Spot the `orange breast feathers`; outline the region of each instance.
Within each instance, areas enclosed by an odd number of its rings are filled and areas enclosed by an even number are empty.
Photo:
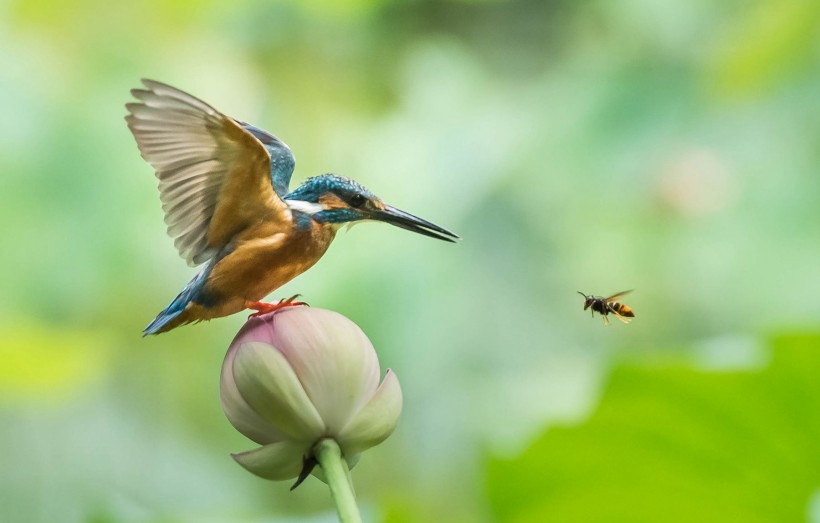
[[[220,304],[218,315],[227,315],[244,309],[244,300],[258,301],[311,267],[318,261],[328,248],[335,235],[333,228],[314,222],[310,228],[295,227],[287,232],[276,232],[272,234],[263,224],[236,239],[236,248],[216,264],[205,286],[206,291],[225,298],[225,303]]]

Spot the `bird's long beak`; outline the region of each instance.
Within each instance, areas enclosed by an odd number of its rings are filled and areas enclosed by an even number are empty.
[[[441,227],[399,209],[386,205],[383,209],[376,211],[372,214],[372,219],[388,223],[401,228],[444,241],[453,242],[461,238],[459,236]]]

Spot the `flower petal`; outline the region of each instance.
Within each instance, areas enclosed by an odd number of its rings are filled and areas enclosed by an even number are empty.
[[[233,426],[241,433],[250,439],[262,445],[285,439],[284,435],[269,422],[256,413],[245,401],[237,388],[234,377],[233,368],[235,360],[240,344],[232,344],[225,358],[222,368],[220,379],[220,394],[223,411]]]
[[[310,445],[303,442],[282,441],[263,446],[253,450],[232,454],[233,458],[243,467],[252,473],[263,478],[273,480],[285,480],[297,477],[302,470],[304,457],[310,452]]]
[[[384,441],[395,429],[402,407],[402,394],[397,376],[388,369],[384,380],[373,397],[355,416],[352,420],[339,434],[337,439],[345,456],[353,456]]]
[[[327,427],[327,434],[336,435],[374,394],[378,386],[380,371],[376,353],[370,341],[357,325],[345,317],[335,312],[321,309],[301,308],[287,308],[272,315],[273,326],[270,342],[281,351],[295,372],[310,399]]]
[[[274,347],[264,343],[250,342],[241,344],[235,356],[233,371],[237,389],[245,401],[256,413],[278,429],[281,433],[293,440],[313,442],[324,433],[324,424],[285,357]]]

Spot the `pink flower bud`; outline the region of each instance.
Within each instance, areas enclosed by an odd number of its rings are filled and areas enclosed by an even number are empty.
[[[231,343],[223,365],[221,379],[221,394],[223,410],[234,427],[262,447],[233,455],[234,459],[249,471],[264,478],[276,480],[290,479],[299,475],[315,444],[323,438],[333,438],[338,443],[349,466],[353,465],[361,452],[382,442],[395,428],[402,407],[402,395],[398,380],[388,368],[383,382],[379,384],[380,366],[373,346],[358,326],[343,316],[331,311],[306,307],[289,307],[261,317],[249,319]]]

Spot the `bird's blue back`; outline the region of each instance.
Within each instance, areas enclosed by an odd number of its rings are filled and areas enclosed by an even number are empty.
[[[288,146],[283,142],[268,132],[249,124],[236,120],[242,127],[262,143],[270,155],[270,164],[272,185],[276,193],[283,199],[288,193],[289,185],[295,166],[295,160]]]

